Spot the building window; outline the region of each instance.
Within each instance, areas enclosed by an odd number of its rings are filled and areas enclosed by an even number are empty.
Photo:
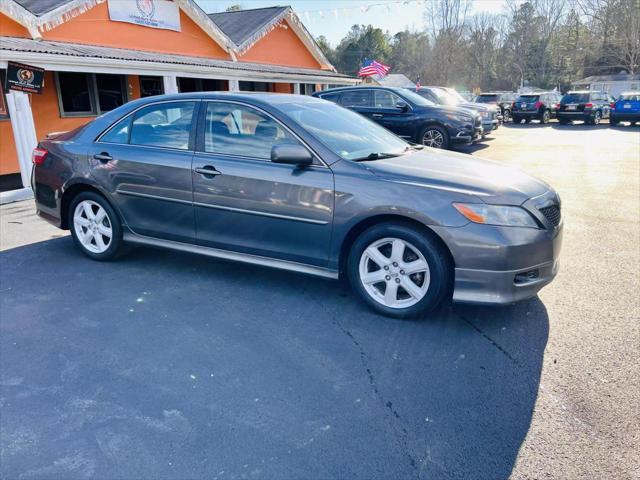
[[[141,98],[158,95],[164,94],[164,88],[163,81],[162,77],[140,76],[139,78],[140,88],[140,92]]]
[[[181,93],[199,92],[208,91],[228,91],[228,83],[226,80],[210,79],[180,77],[177,79],[178,83],[178,91]]]
[[[265,92],[274,92],[274,88],[272,84],[267,82],[239,81],[239,91]]]
[[[304,95],[312,95],[315,91],[316,93],[316,84],[304,83],[300,85],[300,93]]]
[[[80,73],[70,72],[56,72],[56,80],[59,104],[61,116],[94,116],[113,109],[125,103],[127,99],[125,80],[125,76],[121,75]]]

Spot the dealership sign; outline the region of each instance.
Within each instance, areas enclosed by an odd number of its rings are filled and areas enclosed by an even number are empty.
[[[44,69],[37,67],[20,63],[8,61],[7,64],[6,89],[28,93],[40,94],[42,90],[44,79]]]
[[[180,19],[179,6],[175,2],[168,0],[109,0],[108,3],[109,16],[112,21],[126,22],[148,27],[180,31]]]

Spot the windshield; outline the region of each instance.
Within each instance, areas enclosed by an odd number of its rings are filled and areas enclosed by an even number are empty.
[[[498,95],[495,95],[489,94],[487,95],[480,95],[476,97],[475,102],[480,103],[494,103],[498,101]]]
[[[434,106],[435,103],[410,90],[403,90],[402,95],[408,100],[419,106]]]
[[[589,94],[587,93],[568,93],[562,98],[561,102],[562,104],[571,103],[584,103],[589,101]]]
[[[449,105],[453,106],[457,105],[461,102],[455,97],[448,92],[437,88],[430,89],[434,95],[438,98],[441,104]]]
[[[401,155],[408,149],[409,144],[382,127],[359,114],[328,101],[316,102],[306,102],[277,104],[273,105],[299,124],[332,151],[344,159],[351,160],[366,159],[373,154],[379,154],[380,157]]]
[[[622,94],[621,96],[620,94],[619,100],[630,101],[640,101],[640,94]]]
[[[468,103],[468,100],[463,97],[457,90],[450,88],[446,88],[448,89],[443,89],[449,96],[457,100],[457,103]]]

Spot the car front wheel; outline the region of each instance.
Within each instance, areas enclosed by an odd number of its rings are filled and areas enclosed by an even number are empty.
[[[122,228],[118,217],[115,211],[107,201],[99,194],[92,192],[83,192],[76,196],[71,203],[69,211],[69,223],[73,239],[75,243],[83,253],[93,259],[102,261],[111,260],[117,256],[122,246]]]
[[[347,272],[351,285],[365,303],[376,311],[385,315],[400,318],[413,317],[436,308],[446,297],[450,291],[452,279],[452,268],[446,251],[430,236],[411,227],[399,224],[382,224],[371,227],[361,234],[352,247],[347,262]]]
[[[425,128],[421,133],[420,137],[422,144],[429,147],[443,149],[447,149],[449,145],[449,138],[447,133],[445,129],[441,127],[433,125]]]

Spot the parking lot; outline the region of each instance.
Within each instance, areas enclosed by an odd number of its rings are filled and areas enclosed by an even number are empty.
[[[562,196],[565,230],[559,277],[535,299],[508,307],[449,306],[420,321],[395,321],[369,312],[343,283],[168,251],[137,249],[115,263],[97,263],[84,258],[67,235],[34,217],[32,201],[3,205],[0,211],[0,382],[0,478],[173,478],[322,478],[537,479],[548,478],[623,479],[640,478],[637,446],[640,442],[640,304],[640,131],[639,127],[561,126],[555,121],[547,125],[505,125],[484,142],[463,151],[520,167],[552,184]]]

